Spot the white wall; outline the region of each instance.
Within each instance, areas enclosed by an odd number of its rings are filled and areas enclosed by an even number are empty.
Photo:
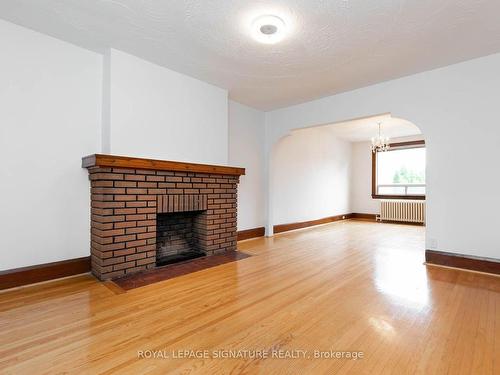
[[[271,165],[271,177],[275,196],[272,207],[275,224],[291,223],[350,213],[350,183],[351,143],[337,138],[330,127],[319,127],[295,131],[288,136],[281,139],[274,147]]]
[[[228,160],[228,106],[227,91],[212,85],[167,69],[116,50],[111,50],[109,58],[110,66],[110,146],[112,154],[201,163],[226,165]]]
[[[4,198],[2,205],[0,247],[9,250],[0,252],[0,270],[8,269],[85,256],[89,255],[90,230],[89,226],[90,212],[88,172],[81,168],[81,156],[101,152],[213,164],[227,164],[229,148],[227,91],[115,50],[108,51],[104,56],[0,20],[0,47],[2,51],[0,62],[0,124],[0,153],[2,157],[0,192]],[[239,207],[240,229],[262,226],[264,221],[264,185],[262,181],[264,138],[264,113],[235,104],[233,108],[232,157],[234,163],[247,168],[248,175],[242,178]]]
[[[102,56],[55,39],[0,20],[0,118],[0,194],[2,198],[0,221],[0,266],[1,270],[85,256],[89,255],[89,230],[90,212],[88,172],[81,168],[81,157],[100,150],[101,76]]]
[[[354,142],[352,145],[352,162],[351,185],[351,207],[353,213],[380,214],[380,204],[378,200],[372,199],[371,195],[372,173],[371,167],[372,159],[372,153],[370,147],[370,142]]]
[[[265,148],[265,119],[264,112],[248,107],[229,100],[229,164],[233,166],[242,166],[246,168],[246,175],[241,176],[238,188],[238,230],[242,230],[261,227],[265,226],[265,192],[264,169],[265,156],[264,152]]]
[[[500,200],[498,190],[500,183],[500,174],[491,172],[498,170],[499,159],[497,150],[500,143],[500,105],[500,53],[490,56],[336,95],[266,113],[267,148],[294,129],[335,122],[389,112],[394,116],[410,120],[421,129],[426,140],[427,156],[427,248],[485,257],[500,258],[497,214],[500,210]],[[270,186],[268,194],[269,203],[274,199],[274,188]],[[267,230],[272,226],[273,217],[268,215]]]

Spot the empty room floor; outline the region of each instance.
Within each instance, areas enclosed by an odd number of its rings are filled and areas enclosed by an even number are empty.
[[[0,374],[44,373],[197,373],[210,374],[221,373],[402,374],[409,373],[432,374],[500,374],[500,277],[423,265],[425,228],[349,220],[239,243],[239,250],[253,256],[244,259],[124,292],[112,283],[100,283],[88,274],[0,293]],[[357,352],[358,359],[332,358],[332,352]]]

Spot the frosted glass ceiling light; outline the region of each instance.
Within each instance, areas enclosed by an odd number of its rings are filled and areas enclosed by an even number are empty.
[[[262,43],[268,44],[272,44],[276,43],[280,41],[284,38],[286,31],[286,26],[284,21],[279,17],[272,15],[265,15],[257,18],[253,21],[252,26],[252,32],[254,39]]]

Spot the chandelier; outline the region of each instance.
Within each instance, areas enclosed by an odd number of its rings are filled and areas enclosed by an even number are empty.
[[[376,137],[372,137],[371,140],[372,146],[371,144],[371,149],[373,153],[379,152],[383,152],[388,151],[390,147],[389,142],[389,137],[385,137],[381,136],[381,122],[378,122],[378,136]]]

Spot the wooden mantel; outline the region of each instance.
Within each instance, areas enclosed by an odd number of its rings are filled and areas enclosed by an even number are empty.
[[[109,167],[122,168],[141,169],[154,170],[177,171],[191,172],[208,173],[230,175],[245,175],[245,168],[214,165],[200,164],[172,161],[138,158],[112,155],[100,154],[93,154],[82,158],[82,168],[97,167]]]

